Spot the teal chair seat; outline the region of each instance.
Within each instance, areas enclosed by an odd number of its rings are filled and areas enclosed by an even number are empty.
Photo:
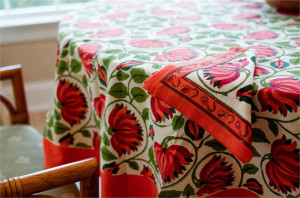
[[[43,152],[42,137],[40,133],[34,128],[28,125],[13,125],[11,126],[0,126],[0,180],[28,174],[35,172],[40,171],[44,169],[44,157]],[[75,184],[72,184],[61,187],[40,193],[50,195],[56,197],[79,197],[79,191]]]

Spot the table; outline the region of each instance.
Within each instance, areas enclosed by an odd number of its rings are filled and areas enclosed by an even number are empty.
[[[299,18],[285,13],[278,13],[263,1],[232,0],[192,1],[171,0],[167,1],[146,0],[140,1],[104,0],[90,3],[75,12],[69,14],[60,23],[59,30],[55,85],[51,107],[48,114],[44,134],[45,165],[51,167],[93,156],[101,159],[101,188],[102,196],[127,197],[143,197],[166,196],[170,197],[189,196],[217,196],[274,197],[278,196],[299,197],[299,142],[300,128],[299,103],[300,87]],[[170,63],[183,63],[211,56],[227,50],[232,46],[250,48],[256,50],[254,78],[251,88],[239,90],[239,98],[251,105],[253,156],[249,163],[243,163],[209,133],[173,107],[158,99],[150,96],[143,87],[145,80]],[[216,87],[230,78],[239,70],[231,71],[217,81],[208,75],[205,80]]]

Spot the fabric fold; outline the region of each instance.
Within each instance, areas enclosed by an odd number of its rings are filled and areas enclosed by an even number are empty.
[[[253,77],[255,65],[256,52],[253,49],[233,47],[227,51],[202,59],[183,63],[168,65],[161,70],[155,73],[148,79],[144,82],[144,87],[152,97],[155,97],[178,110],[203,128],[212,135],[228,149],[233,154],[244,163],[249,162],[253,156],[252,151],[252,144],[251,140],[252,136],[251,127],[251,110],[253,86]]]

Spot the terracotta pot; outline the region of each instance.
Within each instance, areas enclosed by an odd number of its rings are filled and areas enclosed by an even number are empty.
[[[268,4],[270,4],[272,6],[276,7],[278,11],[296,12],[299,12],[300,8],[300,0],[266,0]]]

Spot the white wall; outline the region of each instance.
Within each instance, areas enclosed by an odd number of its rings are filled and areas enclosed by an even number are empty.
[[[56,39],[46,40],[30,42],[18,43],[2,45],[0,47],[0,65],[2,66],[18,64],[22,64],[22,69],[25,86],[25,90],[27,99],[28,108],[30,112],[36,112],[45,111],[49,108],[50,102],[51,97],[53,89],[55,68],[56,54]],[[12,93],[9,87],[8,88],[9,83],[2,83],[0,86],[2,92],[6,93],[9,98],[12,98]]]

